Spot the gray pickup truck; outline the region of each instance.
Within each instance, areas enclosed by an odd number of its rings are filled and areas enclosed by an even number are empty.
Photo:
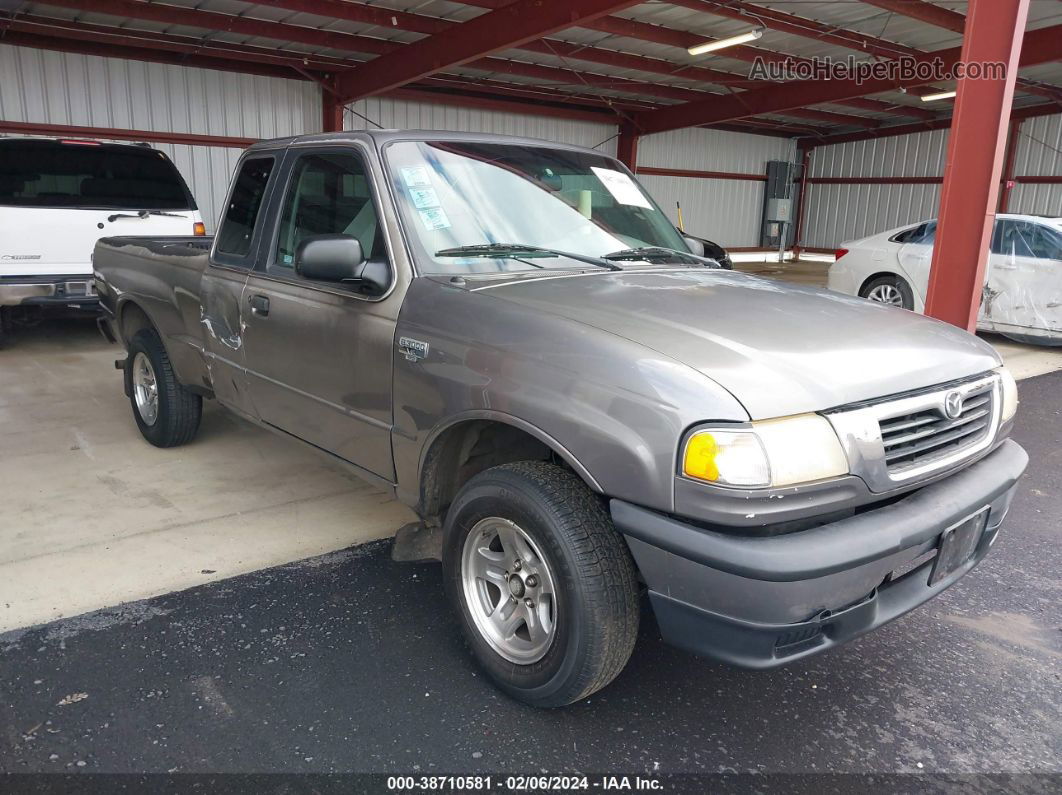
[[[694,240],[684,239],[623,165],[597,151],[508,137],[432,132],[383,131],[312,136],[256,143],[240,159],[216,238],[106,238],[96,246],[94,264],[106,334],[129,351],[119,362],[136,422],[147,441],[164,448],[192,441],[205,398],[323,452],[413,507],[422,521],[400,533],[422,558],[441,558],[446,588],[475,657],[502,690],[535,706],[563,706],[602,688],[622,670],[635,644],[644,589],[664,639],[687,650],[748,668],[767,668],[815,654],[861,635],[929,600],[974,568],[995,541],[1028,456],[1009,436],[1017,404],[1016,385],[991,347],[964,331],[903,310],[816,289],[788,286],[716,267]]]

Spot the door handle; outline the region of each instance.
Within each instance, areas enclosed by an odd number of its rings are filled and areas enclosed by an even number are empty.
[[[268,316],[269,312],[269,300],[267,296],[255,294],[251,294],[248,299],[251,309],[252,314],[259,316]]]

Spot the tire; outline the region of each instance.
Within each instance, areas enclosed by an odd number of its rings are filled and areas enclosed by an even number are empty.
[[[141,433],[146,440],[157,447],[167,448],[189,443],[195,436],[200,424],[202,409],[202,397],[189,391],[178,382],[166,351],[155,329],[142,329],[135,334],[130,343],[126,363],[126,383],[130,386],[129,395],[134,418]],[[147,385],[149,380],[154,383],[154,391]],[[153,402],[154,413],[150,408]]]
[[[466,640],[478,662],[499,688],[516,699],[537,707],[561,707],[586,697],[610,683],[626,665],[635,644],[639,621],[638,585],[631,555],[599,498],[573,473],[545,462],[520,462],[498,466],[476,475],[462,488],[448,511],[444,527],[443,571],[447,595],[459,615]],[[486,616],[487,605],[495,604],[498,617],[508,609],[532,616],[539,628],[536,636],[526,618],[507,641],[492,633],[492,619]],[[498,571],[476,579],[473,562],[489,555],[499,560],[485,564],[508,572],[508,579],[497,577]],[[515,567],[514,545],[524,564]],[[504,532],[509,534],[508,547],[500,542]]]
[[[893,275],[883,275],[870,280],[861,287],[859,295],[865,299],[909,310],[914,310],[914,299],[913,292],[909,284],[903,278]],[[894,300],[886,300],[887,296]]]

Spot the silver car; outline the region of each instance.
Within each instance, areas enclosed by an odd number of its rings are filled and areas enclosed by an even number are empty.
[[[907,312],[822,290],[788,286],[719,268],[676,230],[623,164],[596,151],[525,139],[433,132],[378,131],[283,139],[254,145],[242,157],[216,238],[110,238],[97,245],[94,267],[108,334],[128,350],[121,365],[134,419],[147,441],[166,448],[194,439],[204,398],[214,399],[245,418],[318,450],[411,505],[422,520],[398,533],[397,557],[442,559],[446,588],[475,657],[501,689],[533,705],[560,706],[588,696],[619,675],[633,649],[640,619],[640,595],[646,592],[665,640],[700,654],[748,668],[768,668],[816,654],[870,631],[938,594],[973,568],[994,544],[1028,457],[1009,437],[1017,405],[1016,386],[992,348],[965,331]]]

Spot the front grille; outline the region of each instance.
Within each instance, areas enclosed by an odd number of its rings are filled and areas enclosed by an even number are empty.
[[[879,423],[887,470],[893,476],[953,455],[981,443],[991,431],[993,421],[995,392],[993,382],[966,394],[959,415],[953,419],[947,418],[937,406],[904,415],[880,419]]]

